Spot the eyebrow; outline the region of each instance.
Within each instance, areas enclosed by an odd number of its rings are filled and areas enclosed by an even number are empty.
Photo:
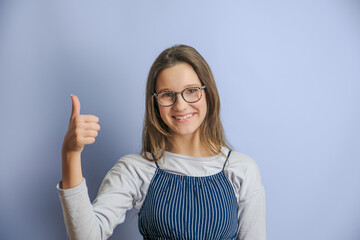
[[[198,86],[198,84],[189,84],[187,85],[182,89],[190,88],[188,87],[200,87],[203,85]],[[158,92],[158,93],[168,91],[174,91],[168,88],[162,88],[164,89],[160,89]]]

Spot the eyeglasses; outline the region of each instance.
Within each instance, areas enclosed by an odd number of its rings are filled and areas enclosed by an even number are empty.
[[[182,98],[188,103],[194,103],[200,100],[202,96],[202,92],[201,90],[205,89],[205,85],[201,87],[191,87],[187,88],[180,92],[169,91],[165,91],[153,94],[157,99],[158,102],[161,106],[166,107],[172,106],[176,102],[177,98],[177,94],[181,94]]]

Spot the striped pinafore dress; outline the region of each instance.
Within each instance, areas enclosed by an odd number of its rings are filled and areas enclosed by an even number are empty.
[[[235,239],[237,235],[238,224],[237,211],[237,203],[235,194],[231,184],[224,172],[224,168],[231,152],[229,152],[221,172],[208,176],[185,176],[171,173],[161,169],[155,161],[157,169],[149,185],[147,195],[139,212],[138,224],[139,230],[144,239],[158,240],[167,239],[179,239],[188,240],[192,239],[207,240],[226,240]]]

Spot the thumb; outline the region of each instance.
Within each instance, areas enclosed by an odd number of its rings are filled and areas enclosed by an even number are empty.
[[[71,118],[72,118],[77,115],[80,115],[80,103],[78,97],[75,95],[71,95],[72,103],[72,111]]]

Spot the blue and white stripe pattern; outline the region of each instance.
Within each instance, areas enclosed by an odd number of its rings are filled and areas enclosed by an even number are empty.
[[[224,166],[221,172],[213,175],[200,177],[178,175],[160,169],[156,162],[157,169],[149,186],[147,195],[140,211],[138,223],[140,233],[143,235],[144,239],[183,239],[216,240],[235,239],[237,234],[238,225],[237,210],[237,203],[234,191],[224,172]],[[225,166],[230,154],[230,150],[224,165]]]

